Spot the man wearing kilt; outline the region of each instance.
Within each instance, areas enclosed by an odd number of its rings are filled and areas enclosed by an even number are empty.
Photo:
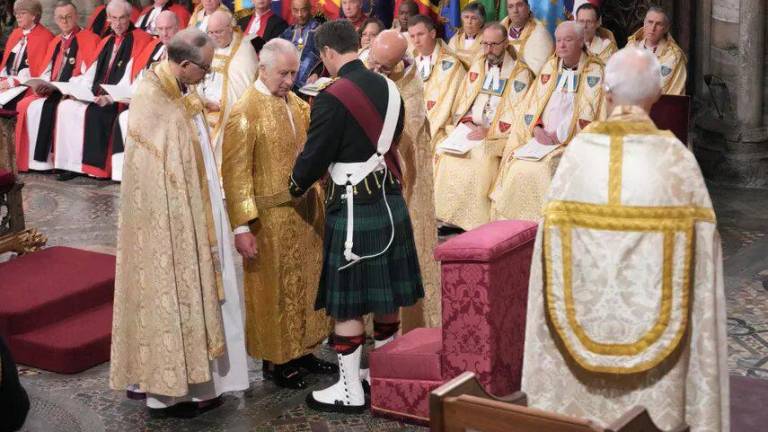
[[[392,339],[399,327],[399,309],[416,303],[424,294],[411,224],[401,191],[399,166],[396,159],[396,146],[403,128],[404,112],[402,100],[396,86],[391,80],[368,70],[357,57],[358,36],[350,22],[340,20],[325,23],[316,30],[315,39],[324,65],[336,80],[316,97],[312,109],[307,141],[294,166],[290,181],[290,193],[300,197],[317,180],[329,173],[326,188],[326,220],[324,242],[324,261],[315,307],[326,311],[336,322],[331,344],[338,354],[340,378],[336,384],[307,396],[307,405],[317,410],[360,414],[366,407],[360,371],[360,363],[364,338],[363,316],[373,313],[375,348]]]

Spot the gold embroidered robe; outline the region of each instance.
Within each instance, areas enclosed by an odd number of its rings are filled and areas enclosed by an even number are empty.
[[[529,289],[522,386],[531,407],[589,419],[603,425],[612,422],[633,407],[642,405],[661,430],[673,430],[685,422],[696,432],[727,432],[729,428],[729,389],[726,323],[721,244],[708,191],[695,157],[670,131],[660,131],[639,107],[618,107],[607,121],[593,123],[576,136],[565,152],[547,198],[544,223],[540,225],[534,250]]]
[[[436,327],[441,325],[441,291],[439,266],[434,257],[434,250],[437,245],[437,231],[434,201],[433,153],[430,142],[429,125],[423,102],[423,86],[416,67],[412,65],[404,74],[390,76],[397,86],[405,105],[405,124],[398,148],[403,164],[403,192],[411,218],[425,295],[422,301],[411,307],[402,309],[402,325],[403,333],[417,327]]]
[[[135,92],[129,119],[119,217],[110,373],[110,388],[123,391],[129,384],[138,384],[143,391],[166,396],[183,396],[189,393],[189,385],[211,381],[210,361],[225,351],[225,341],[219,300],[224,298],[207,182],[193,114],[202,112],[202,104],[197,95],[183,96],[167,62],[160,62],[148,71]]]
[[[253,259],[244,260],[246,323],[246,347],[251,356],[281,364],[309,353],[330,333],[330,323],[323,312],[313,310],[322,263],[323,205],[319,189],[315,189],[296,202],[291,202],[287,189],[287,182],[296,156],[304,144],[309,123],[309,106],[293,93],[288,94],[287,103],[280,98],[262,93],[254,85],[249,87],[234,107],[225,128],[223,146],[223,183],[232,228],[248,224],[257,241],[259,254]],[[286,106],[290,109],[296,130],[294,135]]]
[[[612,55],[618,50],[613,33],[609,30],[602,27],[599,27],[596,32],[595,36],[591,42],[587,46],[588,52],[592,55],[598,58],[605,64]]]
[[[452,50],[439,38],[433,52],[434,61],[428,78],[424,81],[423,92],[433,151],[435,142],[442,141],[445,137],[445,128],[450,121],[453,101],[466,74],[466,70],[463,64]]]
[[[435,170],[435,205],[438,219],[466,230],[472,229],[489,222],[491,202],[489,196],[511,128],[515,121],[515,106],[523,100],[534,75],[523,62],[517,61],[510,50],[505,56],[502,67],[501,78],[506,78],[504,71],[505,67],[510,68],[509,76],[487,135],[483,142],[463,155],[445,154],[438,154]],[[476,99],[480,96],[486,72],[486,60],[484,55],[477,58],[470,69],[458,93],[453,106],[452,125],[445,132],[450,133],[467,113],[471,110]]]
[[[512,219],[539,220],[545,196],[563,151],[562,147],[554,151],[539,161],[516,160],[512,156],[513,151],[529,142],[533,137],[533,129],[543,114],[556,87],[561,68],[561,61],[554,54],[543,68],[521,105],[516,118],[515,130],[510,134],[504,153],[503,159],[491,198],[492,202],[491,219]],[[565,147],[572,137],[591,122],[605,117],[605,108],[603,90],[603,64],[595,57],[583,53],[578,66],[578,86],[574,102],[574,108],[567,139],[562,143]]]
[[[448,46],[468,69],[474,61],[476,57],[482,53],[481,44],[483,39],[482,30],[477,34],[473,42],[469,47],[465,47],[466,35],[462,29],[459,29],[450,40]]]
[[[669,33],[660,41],[655,53],[661,65],[662,89],[662,94],[679,95],[684,95],[686,90],[687,70],[687,59],[681,48],[680,48]],[[640,49],[644,49],[643,45],[644,37],[642,28],[628,38],[627,46],[632,46]]]
[[[531,17],[526,24],[521,33],[518,39],[509,39],[510,44],[515,50],[519,59],[522,59],[533,72],[537,76],[543,66],[554,52],[554,43],[551,35],[543,23]],[[511,23],[510,17],[506,17],[500,22],[509,30]]]
[[[202,31],[206,31],[200,27],[200,23],[205,20],[204,9],[202,3],[199,3],[194,9],[191,15],[187,26],[188,28],[195,27],[199,28]],[[222,4],[217,9],[217,11],[231,12],[227,7]],[[207,16],[210,17],[210,15]],[[206,25],[207,28],[207,22]]]

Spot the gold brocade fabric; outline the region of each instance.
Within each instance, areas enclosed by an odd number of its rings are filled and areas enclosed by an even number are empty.
[[[681,49],[671,35],[667,34],[661,41],[654,53],[658,59],[661,65],[662,89],[662,94],[681,95],[685,94],[687,75],[687,58]],[[628,38],[627,45],[641,49],[644,49],[643,44],[644,38],[642,28]]]
[[[452,104],[466,74],[466,69],[455,53],[442,40],[438,39],[433,54],[436,58],[429,76],[424,82],[423,97],[426,109],[432,143],[432,151],[436,144],[445,138],[445,128],[451,122]]]
[[[183,96],[167,62],[161,62],[148,72],[136,91],[128,127],[119,217],[110,374],[110,388],[123,391],[128,384],[138,384],[143,391],[166,396],[185,396],[189,385],[211,381],[210,360],[222,354],[225,342],[220,308],[221,282],[215,250],[217,246],[212,230],[211,205],[193,116],[202,114],[200,102],[196,95]]]
[[[543,66],[554,51],[554,45],[552,37],[544,24],[536,19],[531,17],[528,21],[523,29],[519,38],[514,40],[510,40],[510,46],[515,50],[518,57],[537,75]],[[511,21],[508,17],[503,19],[500,23],[509,29]]]
[[[600,59],[605,64],[612,55],[618,50],[613,33],[609,30],[602,27],[599,27],[593,40],[589,43],[587,47],[590,54]]]
[[[322,197],[317,186],[296,202],[271,208],[256,208],[255,197],[272,196],[286,189],[293,164],[305,141],[309,118],[309,106],[290,92],[286,103],[283,99],[262,93],[252,85],[234,106],[224,131],[223,152],[223,181],[231,223],[235,227],[250,223],[251,232],[256,236],[259,253],[256,258],[244,261],[246,321],[246,347],[251,356],[281,364],[308,353],[330,333],[330,322],[323,312],[313,310],[322,263],[322,240],[324,219]],[[296,131],[292,129],[287,107],[291,112]]]
[[[466,36],[462,29],[458,29],[457,33],[449,40],[449,47],[461,61],[467,69],[469,68],[477,56],[482,52],[481,45],[483,38],[481,31],[477,34],[473,42],[470,46],[465,48],[465,44]]]
[[[533,256],[529,288],[522,386],[531,407],[591,420],[600,425],[610,424],[633,407],[643,406],[660,430],[674,430],[686,422],[694,432],[727,432],[729,428],[729,387],[724,283],[720,240],[708,191],[695,157],[671,132],[658,130],[640,107],[617,107],[607,121],[593,123],[572,140],[565,152],[548,194],[544,222],[540,224]]]
[[[560,69],[558,57],[553,55],[533,82],[529,91],[519,108],[515,124],[504,149],[504,154],[491,198],[493,202],[491,212],[491,219],[513,219],[536,220],[541,219],[542,206],[550,185],[550,181],[557,168],[563,149],[557,149],[539,161],[517,160],[512,157],[514,150],[528,143],[533,137],[533,129],[543,114],[555,89]],[[603,63],[595,57],[583,54],[578,67],[579,82],[574,102],[573,116],[568,131],[568,137],[563,144],[568,145],[569,141],[581,130],[592,122],[605,117],[605,106],[603,92]]]
[[[405,121],[404,130],[399,142],[399,151],[403,164],[403,191],[411,219],[425,294],[424,299],[415,305],[402,310],[402,333],[417,327],[436,327],[441,325],[441,293],[439,265],[434,258],[434,250],[437,245],[437,232],[434,203],[433,161],[428,122],[424,107],[422,82],[415,67],[411,66],[405,75],[395,81],[405,105]]]

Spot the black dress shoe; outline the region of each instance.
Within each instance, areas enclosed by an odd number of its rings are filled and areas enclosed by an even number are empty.
[[[272,380],[274,375],[272,367],[272,362],[263,359],[262,370],[263,379],[266,380]]]
[[[300,369],[289,363],[286,364],[276,365],[275,364],[272,379],[277,386],[285,388],[301,390],[307,388],[307,385],[301,372]]]
[[[312,354],[308,354],[293,361],[293,364],[299,367],[306,369],[308,372],[316,374],[333,374],[338,372],[338,365],[326,361],[318,358]]]
[[[60,173],[59,173],[56,178],[59,181],[68,181],[73,179],[79,176],[79,174],[77,173],[72,172],[68,171],[64,171]]]
[[[451,236],[461,234],[465,232],[462,228],[450,226],[442,226],[438,228],[438,236],[443,237],[447,236]]]
[[[223,401],[221,397],[215,397],[217,398],[199,402],[183,402],[170,407],[166,409],[166,414],[171,417],[182,418],[193,418],[218,407],[222,405]]]
[[[128,399],[135,400],[146,400],[146,393],[142,392],[134,391],[130,390],[126,390],[126,395]]]

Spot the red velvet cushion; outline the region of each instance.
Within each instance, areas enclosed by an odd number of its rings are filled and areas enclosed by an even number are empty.
[[[0,187],[5,186],[11,185],[15,183],[15,177],[13,173],[9,171],[0,169]]]
[[[517,248],[527,244],[535,239],[537,228],[536,222],[521,220],[510,220],[506,221],[498,221],[487,224],[452,238],[437,247],[435,251],[435,258],[440,262],[456,261],[489,262]]]
[[[423,380],[442,380],[440,353],[442,349],[442,330],[438,328],[418,328],[398,338],[379,349],[371,352],[369,363],[372,377]]]

